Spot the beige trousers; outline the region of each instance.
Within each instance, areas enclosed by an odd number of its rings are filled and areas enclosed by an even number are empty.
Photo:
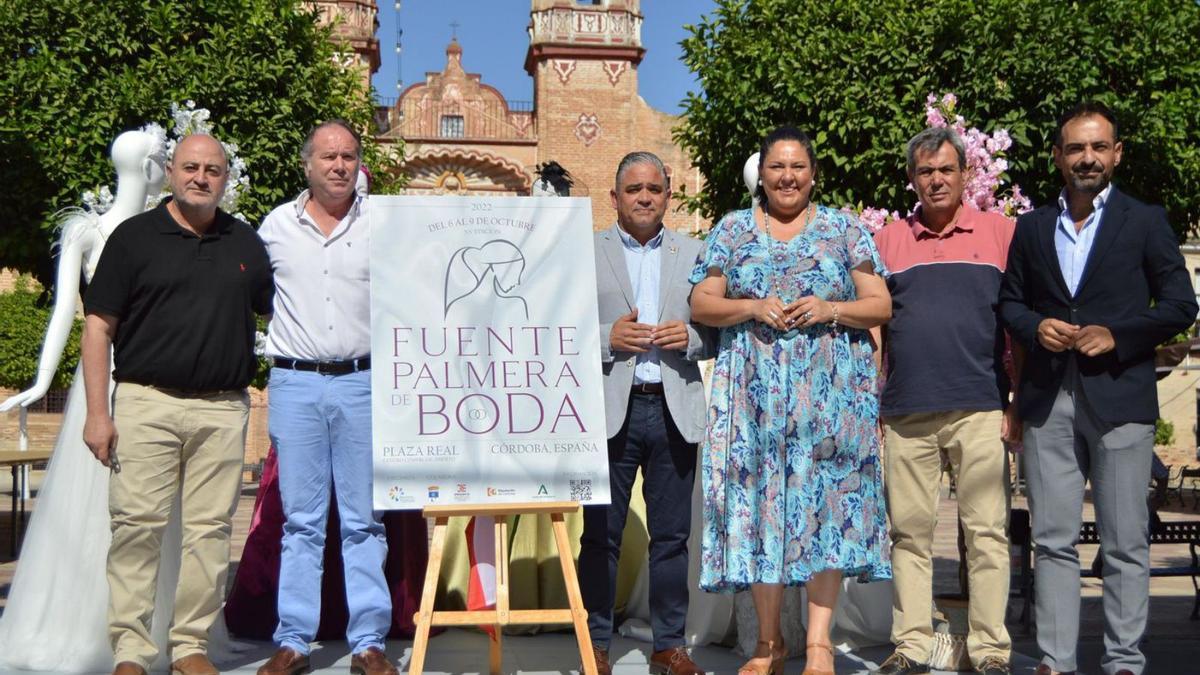
[[[112,536],[108,559],[110,637],[116,662],[131,661],[149,670],[158,653],[150,634],[162,538],[176,494],[181,494],[182,552],[178,587],[175,594],[173,623],[168,636],[172,660],[207,651],[207,634],[221,607],[229,561],[232,520],[239,497],[249,405],[246,391],[223,392],[209,395],[191,395],[121,382],[114,393],[114,420],[118,435],[116,453],[120,469],[111,474],[109,502]]]
[[[885,486],[891,525],[894,600],[892,635],[897,651],[918,662],[928,662],[933,642],[932,614],[932,547],[940,489],[942,452],[946,453],[955,472],[959,513],[965,536],[970,597],[967,649],[975,666],[988,656],[1010,659],[1011,641],[1004,623],[1010,582],[1010,560],[1007,527],[1009,501],[1006,453],[1000,437],[1002,420],[1001,411],[977,412],[960,411],[904,415],[885,418]]]

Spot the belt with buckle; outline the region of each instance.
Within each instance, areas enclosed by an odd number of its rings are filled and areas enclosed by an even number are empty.
[[[660,396],[664,395],[664,389],[663,385],[660,381],[659,383],[646,383],[634,384],[631,389],[631,393],[636,394],[656,395]]]
[[[313,361],[293,359],[282,357],[274,357],[272,360],[275,367],[294,370],[312,372],[325,375],[343,375],[370,369],[370,357],[364,357],[356,359],[335,361],[331,360]]]

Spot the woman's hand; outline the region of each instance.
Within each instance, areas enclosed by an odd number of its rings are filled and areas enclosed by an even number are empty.
[[[803,328],[832,321],[834,314],[833,307],[831,303],[819,297],[810,295],[803,297],[787,306],[787,318],[790,322],[790,327]]]
[[[792,326],[788,319],[787,307],[777,296],[770,296],[766,298],[755,300],[752,311],[753,319],[781,331],[790,330]]]

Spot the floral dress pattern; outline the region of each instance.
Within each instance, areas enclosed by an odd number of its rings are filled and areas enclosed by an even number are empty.
[[[819,572],[836,568],[865,582],[892,578],[879,451],[876,369],[867,330],[822,324],[785,333],[753,320],[721,329],[720,346],[713,377],[707,433],[701,449],[703,520],[700,588],[714,593],[742,590],[754,583],[802,584]],[[819,206],[811,223],[788,243],[771,239],[756,226],[751,210],[732,212],[714,226],[690,280],[698,284],[713,267],[725,274],[729,298],[762,298],[777,293],[786,304],[809,294],[833,301],[850,301],[857,297],[849,270],[867,261],[882,275],[884,268],[869,233],[852,215]]]

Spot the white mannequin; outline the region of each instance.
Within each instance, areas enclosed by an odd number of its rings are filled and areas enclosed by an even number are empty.
[[[109,671],[113,665],[107,629],[108,587],[105,566],[110,538],[108,506],[108,470],[95,459],[82,442],[82,424],[85,414],[82,377],[77,369],[59,433],[26,535],[0,624],[0,665],[28,670],[59,672]],[[126,219],[145,210],[148,195],[158,195],[164,180],[162,137],[146,131],[129,131],[115,139],[111,153],[118,179],[116,196],[110,209],[102,215],[77,209],[62,218],[56,300],[41,353],[37,377],[32,387],[0,403],[0,411],[31,404],[44,397],[59,363],[73,322],[80,279],[90,280],[109,235]],[[157,643],[165,645],[179,565],[180,529],[177,506],[164,533],[164,550],[176,552],[161,563],[153,635]]]
[[[759,206],[758,199],[756,195],[756,191],[758,186],[759,173],[758,168],[760,153],[755,151],[746,161],[744,165],[742,174],[744,183],[751,196],[754,208]]]
[[[70,333],[76,309],[76,294],[81,276],[89,282],[108,236],[121,222],[145,210],[147,196],[160,192],[164,179],[160,141],[153,134],[142,131],[130,131],[122,134],[114,141],[111,154],[118,178],[117,191],[112,207],[99,218],[94,227],[90,227],[93,216],[81,211],[71,213],[63,220],[56,280],[56,300],[44,341],[35,382],[31,387],[0,403],[0,413],[17,406],[26,407],[41,399],[49,389]]]

